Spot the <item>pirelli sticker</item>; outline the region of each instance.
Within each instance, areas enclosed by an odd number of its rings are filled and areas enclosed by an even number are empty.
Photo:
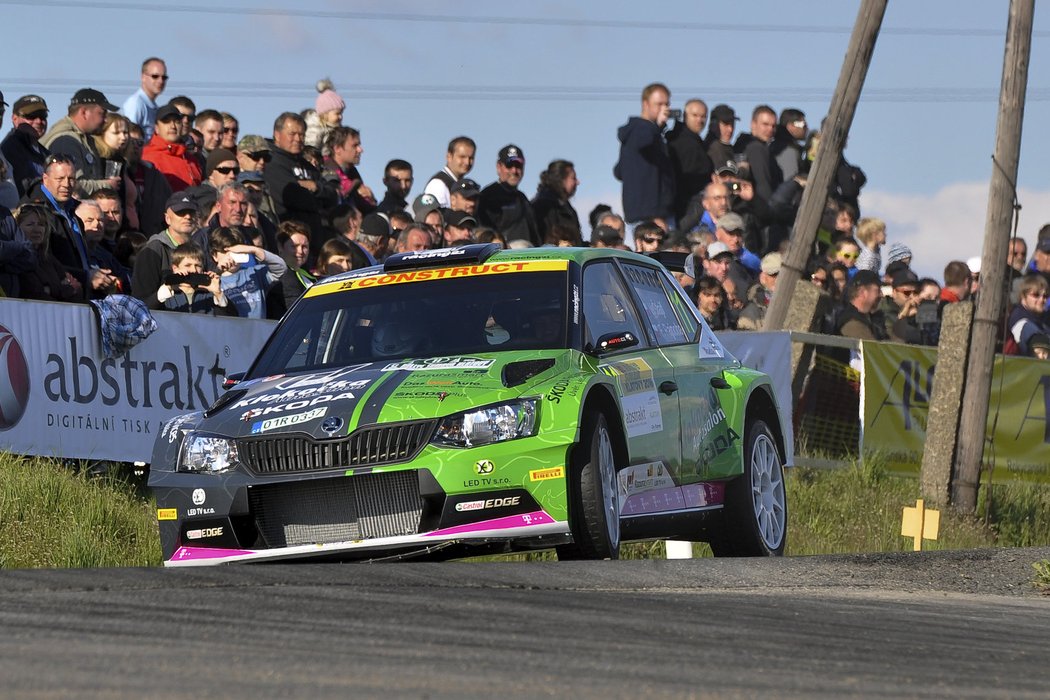
[[[339,292],[406,283],[486,275],[534,272],[565,271],[568,267],[568,260],[555,260],[551,261],[518,261],[401,271],[349,279],[339,284],[315,285],[306,290],[305,296],[310,297]]]
[[[157,510],[157,517],[159,521],[168,521],[177,520],[177,508],[163,508]]]
[[[541,481],[553,479],[559,479],[564,477],[564,468],[560,466],[559,467],[536,470],[530,470],[529,475],[531,481]]]

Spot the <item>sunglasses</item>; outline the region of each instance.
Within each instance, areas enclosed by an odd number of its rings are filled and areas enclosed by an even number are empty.
[[[249,152],[245,154],[249,159],[259,161],[257,160],[261,160],[265,162],[269,162],[272,157],[271,153],[268,151],[259,151],[257,152]]]
[[[222,166],[218,166],[214,168],[214,172],[215,171],[225,175],[234,174],[240,174],[240,168],[235,166],[234,167]]]
[[[859,254],[857,253],[839,252],[838,257],[844,258],[850,260],[858,258]]]
[[[168,81],[169,77],[167,74],[148,74],[149,77],[155,80],[159,79],[164,81]]]
[[[181,114],[180,119],[184,121],[191,121],[195,120],[196,116],[195,114]]]

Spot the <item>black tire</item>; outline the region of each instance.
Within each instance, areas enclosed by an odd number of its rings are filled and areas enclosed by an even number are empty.
[[[587,560],[618,559],[620,546],[619,493],[614,449],[608,423],[603,413],[596,413],[585,418],[582,434],[585,438],[575,449],[568,473],[569,519],[574,542],[557,548],[558,560]]]
[[[757,420],[749,424],[745,431],[744,460],[744,473],[727,484],[722,525],[709,542],[715,556],[782,556],[785,548],[787,531],[787,508],[782,459],[771,431],[765,421]]]

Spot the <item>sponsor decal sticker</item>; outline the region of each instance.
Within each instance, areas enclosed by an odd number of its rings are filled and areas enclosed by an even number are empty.
[[[251,429],[251,434],[257,434],[280,428],[296,425],[310,421],[323,416],[327,413],[327,407],[320,407],[307,412],[274,418],[254,423]]]
[[[536,470],[530,470],[529,475],[531,481],[539,481],[562,478],[564,477],[564,467],[560,466],[559,467]]]
[[[492,460],[478,460],[475,465],[475,472],[480,475],[485,475],[493,473],[494,469],[494,465]]]
[[[204,528],[200,529],[188,530],[186,533],[186,538],[192,540],[199,539],[203,539],[222,536],[224,527],[220,527]]]
[[[206,499],[206,494],[204,489],[197,488],[192,493],[192,502],[196,505],[201,505],[205,503]]]
[[[388,364],[382,370],[383,372],[394,371],[423,371],[457,369],[488,369],[494,364],[495,360],[469,357],[438,357],[422,360],[410,360]]]
[[[521,496],[515,496],[511,497],[497,498],[456,503],[455,510],[461,512],[467,512],[495,508],[515,506],[520,504]]]
[[[557,261],[526,261],[494,263],[442,268],[432,268],[374,275],[346,280],[340,284],[319,285],[311,287],[305,292],[305,296],[310,297],[337,292],[406,283],[485,275],[525,272],[564,271],[568,266],[568,260]]]
[[[177,509],[173,508],[162,508],[157,510],[157,517],[159,521],[166,521],[177,520]]]
[[[632,358],[620,362],[616,362],[602,367],[604,373],[615,378],[621,392],[621,404],[629,438],[663,431],[662,413],[651,366],[643,358]]]
[[[273,413],[280,413],[291,410],[297,410],[321,404],[345,400],[352,400],[357,397],[352,391],[338,394],[327,394],[280,405],[265,405],[249,409],[241,414],[241,420],[246,422],[257,417]],[[270,397],[262,396],[257,398],[243,400],[233,405],[230,409],[235,409],[255,405]]]
[[[625,497],[652,490],[675,487],[675,483],[662,462],[650,462],[637,465],[632,465],[625,468],[618,473],[618,478],[621,494]]]

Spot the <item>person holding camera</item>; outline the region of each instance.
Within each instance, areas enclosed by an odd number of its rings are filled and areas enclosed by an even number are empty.
[[[204,265],[205,255],[203,250],[193,242],[186,242],[176,247],[171,253],[171,273],[165,276],[163,284],[158,288],[157,297],[163,310],[186,313],[199,313],[216,316],[216,309],[222,310],[225,315],[236,315],[236,312],[229,303],[221,287],[219,275],[212,271],[206,271]]]
[[[923,300],[919,295],[919,279],[912,270],[906,268],[894,274],[890,294],[883,297],[879,309],[882,313],[887,334],[892,342],[911,344],[924,344],[922,332],[918,324],[919,309]],[[936,310],[936,302],[926,302],[933,305]]]
[[[651,218],[670,226],[673,222],[674,186],[674,172],[663,131],[671,115],[669,89],[661,83],[652,83],[642,90],[641,115],[630,119],[617,130],[620,144],[619,158],[614,168],[614,176],[623,183],[622,200],[625,221],[632,224]]]

